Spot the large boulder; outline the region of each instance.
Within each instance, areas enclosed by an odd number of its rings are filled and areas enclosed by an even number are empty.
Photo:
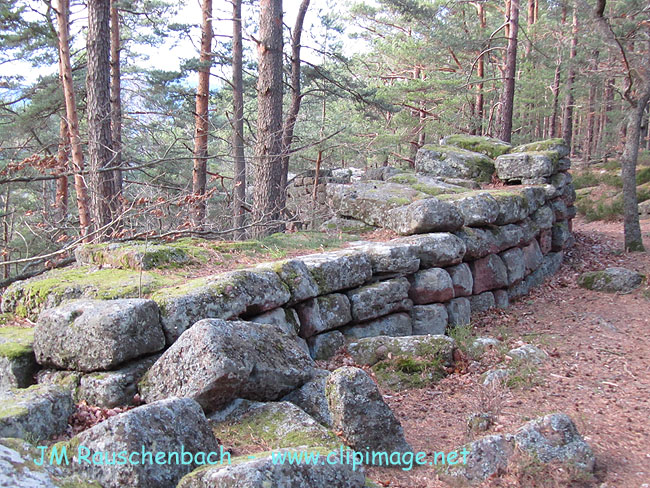
[[[448,272],[441,268],[430,268],[418,272],[409,277],[411,284],[409,292],[409,296],[415,304],[421,305],[431,303],[444,302],[454,297],[454,289],[452,280]]]
[[[25,388],[33,383],[34,379],[34,375],[38,369],[33,349],[34,335],[33,328],[3,327],[0,330],[0,391],[12,388]]]
[[[463,217],[464,225],[473,227],[476,226],[483,226],[493,224],[497,219],[499,215],[500,209],[498,202],[490,193],[484,192],[468,192],[457,195],[446,195],[440,198],[453,203],[460,212]]]
[[[259,265],[259,269],[270,269],[276,272],[280,278],[288,288],[290,293],[290,299],[287,305],[292,305],[301,301],[316,297],[319,293],[319,289],[311,274],[302,260],[298,259],[291,259],[282,261]]]
[[[347,338],[354,338],[373,337],[382,335],[395,336],[407,336],[412,334],[412,322],[409,313],[396,313],[358,324],[347,326],[341,330]]]
[[[300,321],[300,336],[304,338],[308,338],[320,333],[331,330],[349,323],[352,319],[350,301],[346,295],[337,293],[327,295],[304,301],[296,306],[296,310]]]
[[[412,335],[444,334],[446,330],[448,321],[448,315],[447,310],[444,304],[436,303],[437,304],[418,305],[414,306],[411,312],[412,324]]]
[[[415,162],[416,168],[416,172],[438,177],[457,178],[465,178],[483,181],[489,181],[494,171],[494,161],[489,157],[483,154],[466,150],[451,146],[447,146],[425,145],[417,151]]]
[[[313,361],[305,351],[299,347],[295,340],[278,326],[237,321],[229,322],[217,319],[207,319],[200,321],[182,335],[149,370],[139,384],[140,393],[148,403],[173,396],[189,397],[199,402],[206,411],[215,410],[224,406],[235,398],[243,398],[261,401],[275,400],[308,381],[313,375]]]
[[[326,382],[331,372],[324,370],[318,370],[312,380],[285,396],[282,400],[290,402],[296,405],[326,427],[331,427],[332,423],[325,393]]]
[[[95,300],[77,300],[66,303],[56,308],[44,311],[40,316],[35,330],[34,347],[36,358],[39,364],[64,369],[72,369],[87,372],[112,369],[132,359],[162,350],[165,345],[165,338],[160,324],[158,308],[154,301],[139,299],[122,299],[109,301]]]
[[[348,351],[357,364],[372,366],[381,361],[393,357],[436,356],[443,364],[448,365],[453,364],[453,353],[455,346],[455,341],[450,337],[443,335],[428,335],[424,336],[394,337],[383,336],[368,338],[363,338],[349,345]]]
[[[0,486],[6,488],[97,488],[97,483],[91,480],[85,480],[68,473],[64,466],[58,466],[55,459],[53,464],[49,464],[49,458],[45,457],[45,462],[41,463],[42,451],[35,446],[21,439],[11,438],[0,438]]]
[[[200,464],[205,464],[208,459],[219,460],[221,455],[228,456],[219,445],[199,405],[189,398],[171,398],[136,408],[110,418],[79,434],[68,442],[55,445],[59,450],[65,447],[76,472],[96,480],[105,488],[139,487],[146,488],[173,488],[182,477]],[[133,459],[123,464],[111,462],[121,452],[132,453]],[[151,453],[152,462],[143,456],[143,451]]]
[[[526,271],[526,263],[524,259],[524,252],[519,248],[515,247],[507,250],[499,254],[499,256],[505,266],[507,273],[507,286],[511,286],[523,279]]]
[[[496,225],[501,226],[522,221],[528,216],[532,209],[530,200],[526,194],[522,191],[512,191],[501,190],[490,193],[497,202],[499,207],[499,212],[495,222]]]
[[[68,425],[68,418],[74,411],[74,406],[70,390],[55,385],[34,385],[25,389],[13,389],[0,393],[0,402],[3,406],[0,410],[0,437],[13,437],[31,440],[43,440],[64,432]]]
[[[483,258],[470,262],[470,267],[472,271],[473,279],[473,294],[477,294],[494,289],[504,287],[508,285],[508,274],[507,269],[502,260],[497,254],[491,254]]]
[[[418,254],[419,248],[415,245],[396,240],[385,242],[363,242],[363,241],[352,243],[351,247],[365,253],[369,256],[371,262],[373,275],[410,274],[418,270],[420,264],[420,260]]]
[[[491,158],[495,158],[510,151],[512,146],[508,143],[495,138],[484,136],[461,134],[454,134],[443,138],[440,142],[441,145],[449,145],[459,147],[466,150],[484,154]]]
[[[473,278],[470,267],[467,263],[463,263],[446,268],[446,270],[449,274],[452,280],[455,297],[468,296],[472,294],[473,284]]]
[[[556,170],[556,166],[554,163],[554,154],[550,152],[515,152],[496,157],[495,164],[497,175],[501,180],[510,182],[515,181],[521,182],[521,180],[547,177],[551,176]]]
[[[348,292],[347,295],[350,301],[352,317],[355,321],[362,321],[374,319],[398,311],[407,311],[411,309],[412,304],[408,298],[410,285],[406,278],[396,278],[378,282]]]
[[[345,336],[338,330],[335,330],[326,332],[310,337],[307,342],[309,353],[312,358],[316,360],[327,360],[336,354],[338,350],[342,348],[345,344]]]
[[[466,260],[475,260],[484,257],[489,254],[498,252],[502,250],[500,244],[495,236],[495,232],[491,232],[492,228],[476,228],[464,227],[454,234],[462,241],[466,250],[464,254]]]
[[[466,251],[466,247],[462,239],[453,234],[441,232],[398,238],[389,242],[413,246],[420,261],[420,268],[441,267],[456,264],[462,261]]]
[[[362,285],[372,276],[372,265],[368,255],[359,251],[344,250],[305,256],[300,258],[306,266],[318,288],[319,295],[323,295],[338,291],[347,289]]]
[[[283,449],[276,451],[259,453],[232,459],[228,465],[220,465],[200,468],[185,476],[178,484],[178,488],[213,488],[217,487],[280,488],[324,487],[339,488],[364,488],[365,484],[365,477],[362,469],[346,462],[328,463],[324,461],[330,451],[326,449],[314,449],[309,452],[312,462],[297,462],[298,456],[305,456],[304,450]]]
[[[369,375],[361,369],[352,367],[343,367],[334,371],[327,380],[326,393],[334,430],[339,431],[346,443],[356,451],[363,451],[408,452],[412,450],[404,437],[402,426],[384,401],[377,386]]]
[[[287,303],[291,297],[289,288],[274,271],[267,269],[255,269],[251,270],[239,270],[192,280],[182,285],[160,290],[151,297],[159,304],[162,324],[168,345],[172,344],[181,334],[199,320],[206,318],[233,319],[243,314],[256,315],[274,309]]]
[[[640,273],[621,267],[612,267],[604,270],[587,272],[579,276],[578,281],[579,286],[587,289],[612,293],[629,293],[641,285],[644,278]]]
[[[538,141],[518,146],[513,149],[512,152],[525,152],[550,151],[556,154],[556,158],[564,158],[570,154],[570,148],[562,138],[554,138],[552,139]]]

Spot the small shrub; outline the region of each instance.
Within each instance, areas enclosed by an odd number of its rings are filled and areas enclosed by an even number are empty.
[[[617,170],[621,168],[620,162],[616,160],[612,160],[605,163],[604,162],[603,168],[607,170]]]
[[[650,181],[650,167],[645,167],[638,171],[636,175],[636,181],[637,185],[641,185]]]
[[[573,182],[574,186],[576,190],[584,188],[593,187],[598,185],[599,181],[598,177],[593,173],[589,171],[574,175]]]

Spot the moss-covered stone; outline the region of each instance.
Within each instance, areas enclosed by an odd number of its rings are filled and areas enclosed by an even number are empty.
[[[481,136],[461,134],[456,134],[443,138],[442,144],[454,146],[471,151],[487,155],[492,158],[495,158],[510,151],[511,145],[503,141],[485,136]]]
[[[512,149],[512,153],[523,152],[538,152],[551,151],[559,153],[559,158],[564,157],[569,154],[569,149],[564,140],[560,138],[551,138],[553,139],[544,140],[530,143],[518,146]]]
[[[53,270],[39,277],[24,281],[14,283],[4,293],[2,306],[4,311],[12,312],[21,317],[35,320],[43,309],[57,306],[65,300],[77,298],[115,299],[120,298],[135,298],[148,295],[157,289],[169,286],[180,279],[172,274],[163,275],[158,273],[120,269],[95,269],[89,266],[82,266]]]
[[[16,359],[27,356],[33,355],[34,330],[31,328],[9,327],[0,328],[0,357],[4,357],[10,359]]]

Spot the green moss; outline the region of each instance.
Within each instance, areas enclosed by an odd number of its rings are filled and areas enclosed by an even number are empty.
[[[32,356],[33,352],[34,332],[32,328],[8,327],[0,328],[0,357],[4,357],[10,359],[17,359]]]
[[[377,363],[372,368],[380,384],[394,390],[400,390],[412,388],[420,388],[428,386],[442,379],[446,374],[443,363],[440,358],[435,355],[416,356],[398,357],[384,360]]]
[[[500,140],[482,136],[475,136],[469,135],[457,134],[445,137],[445,143],[449,145],[455,146],[474,152],[484,154],[492,158],[495,158],[510,151],[510,145]]]
[[[18,405],[12,402],[11,398],[10,400],[5,399],[0,407],[0,418],[15,417],[29,414],[28,413],[28,409],[22,405]]]
[[[552,139],[544,140],[518,146],[512,149],[512,152],[540,152],[552,150],[552,148],[561,145],[566,145],[565,141],[560,138],[554,138]]]
[[[401,206],[408,205],[413,202],[411,201],[407,198],[403,197],[392,197],[387,200],[388,205]]]
[[[10,359],[17,359],[33,355],[33,349],[32,347],[10,342],[11,343],[0,344],[0,357],[4,357]]]

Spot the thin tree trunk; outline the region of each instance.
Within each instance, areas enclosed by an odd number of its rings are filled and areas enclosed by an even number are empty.
[[[73,168],[76,173],[74,177],[76,197],[79,216],[81,236],[87,236],[91,231],[91,223],[87,188],[83,177],[81,173],[84,168],[84,161],[79,132],[79,124],[72,75],[70,56],[68,19],[69,15],[69,0],[58,0],[57,11],[60,64],[60,73],[66,109],[68,131],[70,140]]]
[[[244,111],[243,88],[243,54],[242,31],[242,13],[241,0],[233,0],[233,60],[232,64],[233,76],[233,109],[234,115],[232,141],[234,168],[233,219],[234,228],[240,228],[244,226],[245,220],[246,180],[246,164],[244,150]],[[235,230],[234,239],[242,239],[246,235],[244,230]]]
[[[613,108],[614,94],[614,79],[609,78],[606,83],[603,97],[603,101],[600,119],[600,123],[598,147],[600,152],[606,152],[604,147],[606,140],[608,128],[610,123],[609,114]]]
[[[111,19],[111,82],[110,86],[111,116],[111,137],[113,156],[112,166],[116,168],[113,172],[113,186],[114,194],[111,203],[111,209],[114,216],[120,215],[122,208],[123,176],[121,167],[122,163],[122,120],[121,97],[121,79],[120,56],[121,45],[119,12],[117,4],[119,0],[111,0],[110,21]],[[115,226],[122,227],[119,221]]]
[[[478,135],[483,135],[484,102],[484,82],[480,81],[477,86],[476,107],[476,117],[477,131]],[[486,27],[486,20],[484,3],[480,1],[477,5],[477,14],[478,14],[481,31],[482,33]],[[477,65],[477,75],[480,80],[484,79],[485,75],[485,59],[483,54],[479,54]]]
[[[112,173],[100,171],[111,165],[113,155],[111,148],[110,59],[110,0],[89,0],[88,5],[87,67],[86,85],[87,89],[88,147],[91,194],[91,210],[97,229],[107,225],[112,221],[111,201],[114,197]],[[109,231],[107,229],[96,235],[96,239],[103,240],[107,237]]]
[[[60,176],[56,181],[55,205],[56,213],[56,218],[58,222],[64,221],[67,215],[68,209],[68,180],[67,176]],[[61,118],[60,123],[59,145],[58,146],[57,161],[61,172],[63,173],[69,170],[68,166],[70,139],[67,124],[64,118]]]
[[[629,251],[644,251],[638,212],[638,202],[636,192],[636,172],[641,132],[641,126],[645,108],[650,98],[650,81],[646,81],[645,90],[637,100],[636,105],[632,105],[627,116],[627,126],[625,147],[621,157],[623,188],[624,226],[625,249]]]
[[[560,86],[561,78],[561,60],[559,57],[556,66],[552,88],[553,96],[553,108],[551,117],[550,122],[550,133],[549,137],[554,138],[558,137],[558,132],[557,121],[558,117],[559,95]]]
[[[199,75],[196,97],[193,172],[192,185],[194,197],[196,198],[192,214],[192,222],[195,228],[203,228],[206,214],[206,206],[205,197],[207,173],[209,117],[208,111],[212,37],[212,0],[203,0],[202,9],[202,29]]]
[[[517,42],[518,28],[519,6],[519,0],[510,0],[509,25],[508,45],[506,55],[506,65],[505,82],[502,99],[502,114],[500,135],[500,139],[507,142],[511,142],[512,128],[512,122],[515,86],[515,79],[517,64]]]
[[[304,19],[310,4],[310,0],[302,0],[297,15],[291,41],[291,74],[290,79],[291,97],[291,101],[284,125],[282,139],[282,172],[280,186],[284,195],[286,187],[290,156],[289,154],[293,138],[294,130],[302,99],[300,78],[301,74],[301,61],[300,57],[301,45],[301,37],[303,29]],[[281,205],[284,206],[285,197],[281,196]]]
[[[566,87],[567,92],[565,102],[564,112],[562,126],[562,137],[570,147],[572,143],[573,127],[573,112],[574,106],[573,85],[575,78],[575,60],[577,49],[578,35],[578,25],[576,9],[574,6],[573,10],[572,33],[568,73]]]
[[[528,35],[525,44],[525,57],[528,58],[532,50],[532,28],[536,22],[536,15],[535,17],[536,9],[536,0],[528,0],[527,19]]]
[[[587,111],[586,134],[584,144],[584,160],[588,162],[590,161],[592,155],[594,140],[595,121],[596,117],[595,114],[596,110],[595,106],[596,102],[596,95],[597,89],[596,84],[593,80],[589,87],[589,94],[588,98]],[[598,58],[599,54],[598,50],[593,50],[591,56],[591,71],[592,79],[596,74],[598,66]]]
[[[255,150],[255,164],[254,219],[261,224],[254,228],[254,237],[259,237],[283,230],[284,226],[281,222],[282,211],[281,196],[284,192],[282,186],[282,104],[283,98],[282,71],[283,65],[282,0],[260,0],[260,13],[258,53],[259,57],[257,90],[258,102],[257,140]]]

